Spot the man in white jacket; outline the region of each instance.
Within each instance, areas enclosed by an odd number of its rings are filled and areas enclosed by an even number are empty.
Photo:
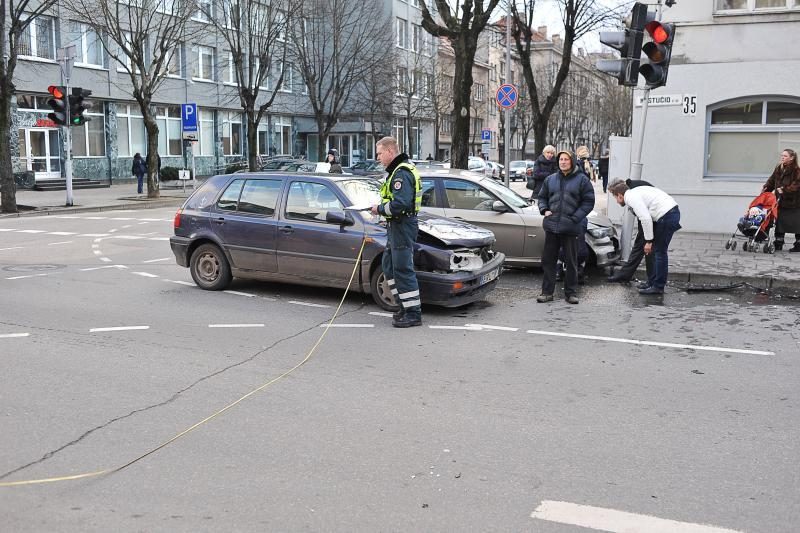
[[[662,190],[651,186],[643,186],[631,188],[622,180],[615,180],[608,188],[620,206],[628,206],[640,221],[644,235],[644,254],[654,254],[653,271],[648,279],[648,286],[639,290],[640,294],[663,294],[666,285],[668,273],[668,248],[673,235],[680,229],[680,210],[674,199]]]

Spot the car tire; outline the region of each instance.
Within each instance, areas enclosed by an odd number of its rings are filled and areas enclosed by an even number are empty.
[[[217,246],[213,244],[203,244],[196,249],[192,254],[190,262],[190,270],[192,278],[199,287],[205,290],[221,290],[225,288],[230,284],[232,277],[229,263],[221,249]]]
[[[370,291],[374,300],[378,306],[385,310],[393,312],[398,311],[400,308],[390,290],[383,271],[379,263],[374,269],[370,277]]]

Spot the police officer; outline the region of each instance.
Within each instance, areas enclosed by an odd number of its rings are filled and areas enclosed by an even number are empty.
[[[416,168],[409,162],[406,154],[400,153],[397,141],[394,137],[385,137],[376,142],[376,158],[386,168],[388,175],[381,189],[381,204],[372,207],[371,212],[385,217],[388,223],[386,248],[382,258],[382,268],[391,292],[400,305],[400,310],[394,314],[392,325],[401,328],[421,326],[421,304],[418,283],[413,264],[414,244],[417,238],[418,228],[417,214],[420,210],[422,197],[420,176]]]

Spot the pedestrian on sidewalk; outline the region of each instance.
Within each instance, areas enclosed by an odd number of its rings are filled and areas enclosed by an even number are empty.
[[[644,236],[644,254],[654,254],[653,275],[649,286],[639,289],[639,293],[648,295],[663,294],[668,275],[668,249],[672,236],[681,228],[680,221],[680,211],[676,201],[669,195],[663,191],[653,186],[641,186],[630,189],[627,183],[621,180],[615,180],[608,188],[620,206],[628,206],[634,213],[640,221]]]
[[[614,271],[612,275],[607,278],[607,281],[625,283],[632,280],[643,258],[645,259],[647,277],[647,281],[642,283],[638,288],[645,288],[653,285],[653,276],[654,272],[653,263],[653,254],[645,255],[644,250],[645,241],[643,228],[641,222],[637,218],[637,235],[631,250],[627,261],[618,269]],[[628,179],[624,181],[630,190],[639,186],[652,186],[652,184],[644,180],[634,180]]]
[[[147,166],[140,153],[137,152],[134,156],[131,171],[132,175],[136,176],[137,180],[137,194],[143,194],[143,188],[144,176],[147,172]]]
[[[556,266],[559,254],[559,250],[563,247],[566,270],[565,274],[564,291],[566,301],[571,304],[578,304],[577,292],[578,286],[578,238],[585,238],[582,221],[594,209],[595,199],[593,187],[589,179],[575,163],[573,154],[568,151],[561,151],[556,155],[560,171],[549,176],[544,182],[539,192],[537,204],[540,212],[544,217],[545,242],[542,257],[542,266],[544,273],[541,296],[537,297],[537,302],[541,303],[553,301],[556,281]]]
[[[342,174],[343,170],[339,160],[338,150],[333,148],[329,149],[326,157],[326,161],[330,166],[329,173],[335,173]]]
[[[603,192],[606,193],[608,184],[609,174],[609,164],[610,158],[608,148],[603,153],[599,160],[598,167],[598,171],[602,180]]]
[[[763,187],[761,191],[774,191],[777,195],[780,202],[775,232],[775,251],[782,250],[786,232],[795,234],[795,242],[789,252],[800,252],[800,170],[797,159],[797,153],[791,149],[785,149],[781,154],[780,162],[775,168]]]
[[[587,146],[579,146],[576,150],[576,155],[579,160],[579,165],[581,166],[584,173],[590,180],[593,184],[596,180],[596,175],[594,167],[590,159],[590,152]]]
[[[542,152],[538,157],[534,163],[532,174],[527,179],[526,188],[533,191],[531,197],[531,201],[536,200],[543,183],[547,177],[558,172],[559,168],[558,161],[556,157],[556,149],[553,145],[548,145],[543,148]]]

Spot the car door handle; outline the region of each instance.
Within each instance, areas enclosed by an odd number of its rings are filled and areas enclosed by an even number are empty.
[[[225,219],[222,217],[220,217],[216,219],[213,221],[217,224],[223,224],[225,223]]]
[[[284,226],[280,228],[280,231],[285,234],[290,234],[294,231],[292,226]]]

